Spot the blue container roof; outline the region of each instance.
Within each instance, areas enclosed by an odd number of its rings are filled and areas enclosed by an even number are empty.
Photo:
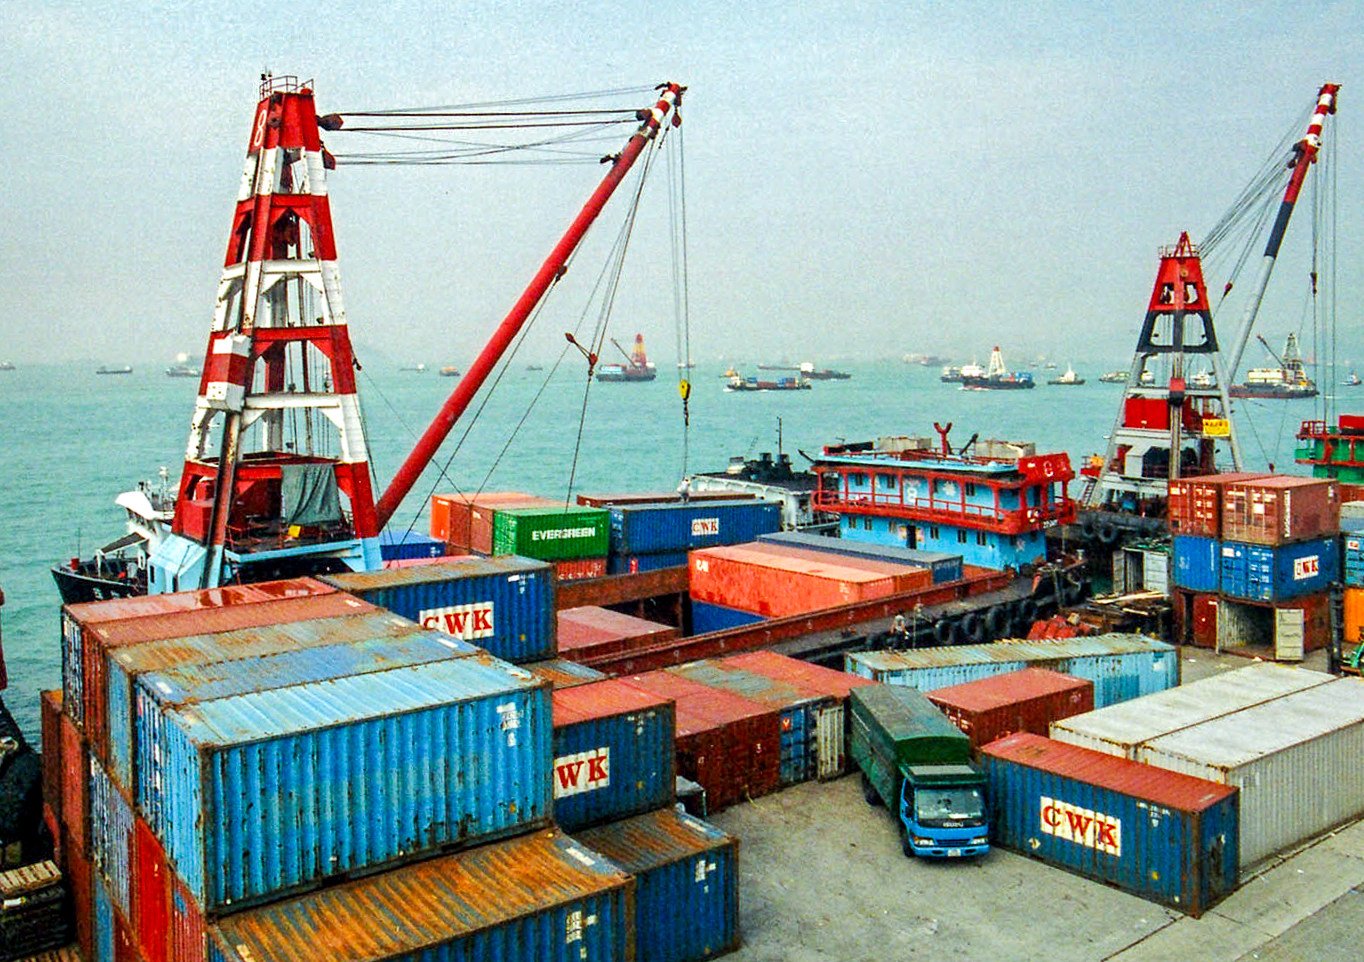
[[[411,585],[436,583],[467,578],[495,576],[513,577],[538,574],[548,574],[552,569],[551,563],[514,555],[484,558],[464,556],[460,557],[433,559],[430,563],[401,568],[323,575],[318,579],[344,590],[361,594]]]

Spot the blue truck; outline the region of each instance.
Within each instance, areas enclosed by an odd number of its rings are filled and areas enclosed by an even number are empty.
[[[984,775],[972,764],[969,739],[916,689],[880,684],[853,689],[850,696],[851,718],[849,753],[861,770],[863,793],[869,805],[883,804],[897,814],[903,852],[910,857],[953,858],[979,856],[990,851]]]

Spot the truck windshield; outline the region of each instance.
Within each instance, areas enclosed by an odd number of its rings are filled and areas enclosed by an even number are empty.
[[[976,788],[961,787],[921,788],[915,792],[915,810],[916,820],[919,824],[941,826],[945,823],[981,824],[984,816],[983,792]]]

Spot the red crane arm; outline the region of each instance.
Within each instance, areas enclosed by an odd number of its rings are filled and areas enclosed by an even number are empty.
[[[686,88],[674,83],[663,84],[663,94],[653,107],[640,112],[641,125],[614,160],[610,169],[555,247],[551,251],[521,296],[500,324],[399,469],[376,505],[378,526],[384,528],[496,365],[531,313],[560,273],[570,256],[649,141],[656,136],[668,112],[676,109]]]

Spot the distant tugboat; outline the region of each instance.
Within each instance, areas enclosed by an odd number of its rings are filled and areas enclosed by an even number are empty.
[[[1057,377],[1049,379],[1047,383],[1050,385],[1061,386],[1076,386],[1086,384],[1085,378],[1078,376],[1071,366],[1068,365],[1065,373]]]
[[[656,367],[652,362],[648,361],[642,334],[637,333],[635,339],[632,352],[628,352],[612,337],[611,342],[627,359],[627,364],[614,363],[601,365],[598,369],[596,375],[597,380],[603,382],[637,382],[652,381],[657,377]]]
[[[176,355],[176,362],[165,369],[165,375],[169,377],[184,378],[196,378],[200,376],[200,370],[188,363],[189,355],[183,352]]]
[[[7,361],[0,361],[0,371],[12,371],[17,369],[12,362],[5,360]]]
[[[1230,397],[1239,398],[1280,399],[1302,399],[1314,397],[1318,394],[1317,386],[1307,375],[1302,359],[1296,334],[1289,333],[1282,357],[1276,356],[1263,337],[1257,336],[1263,346],[1281,365],[1276,368],[1255,368],[1248,371],[1245,382],[1232,385],[1229,390]]]
[[[426,365],[423,363],[416,363],[418,364],[401,367],[399,371],[414,373],[424,373],[426,370]]]
[[[458,367],[451,365],[440,367],[439,373],[442,377],[456,377],[461,375],[461,371]]]
[[[1125,370],[1113,370],[1101,375],[1098,380],[1103,383],[1125,383],[1129,377],[1129,372]]]
[[[962,389],[979,390],[1004,390],[1031,389],[1036,386],[1031,372],[1009,372],[1004,364],[1000,348],[996,345],[992,352],[988,368],[983,376],[968,375],[963,368]]]
[[[1348,377],[1342,382],[1342,386],[1353,387],[1357,387],[1364,383],[1356,373],[1352,371]]]

